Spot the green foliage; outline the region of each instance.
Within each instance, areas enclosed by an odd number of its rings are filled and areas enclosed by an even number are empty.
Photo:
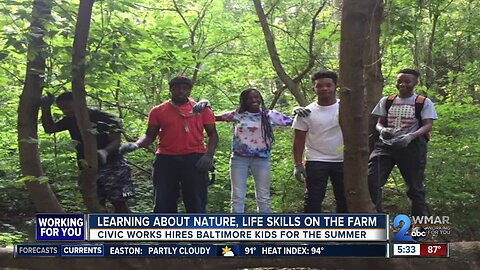
[[[475,1],[456,1],[434,0],[419,1],[389,0],[385,2],[386,15],[382,29],[382,39],[383,47],[382,68],[388,84],[392,84],[397,71],[402,68],[415,68],[421,72],[420,84],[428,86],[427,91],[431,97],[456,102],[463,102],[466,96],[473,98],[470,102],[479,100],[480,96],[478,81],[480,72],[478,60],[480,53],[480,40],[478,31],[471,31],[472,27],[480,22],[479,4]]]
[[[273,211],[277,213],[299,213],[303,212],[303,203],[304,185],[297,182],[293,175],[293,156],[292,152],[293,132],[290,127],[281,127],[275,129],[275,144],[272,149],[271,166],[272,170],[271,191],[271,202]]]
[[[18,244],[26,242],[27,238],[28,239],[26,234],[21,232],[16,232],[18,233],[0,233],[0,247],[13,247],[14,244]],[[8,225],[10,224],[3,224],[3,226]]]
[[[478,106],[466,104],[446,104],[437,107],[439,119],[435,124],[432,134],[432,140],[429,144],[429,158],[427,170],[427,187],[429,187],[429,197],[432,202],[432,211],[439,213],[448,213],[455,222],[459,236],[463,239],[469,238],[474,239],[480,234],[477,229],[480,216],[478,211],[480,188],[479,178],[480,166],[478,162],[480,158],[480,128],[478,121],[480,110]]]

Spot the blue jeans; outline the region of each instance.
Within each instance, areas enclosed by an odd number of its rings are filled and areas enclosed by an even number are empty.
[[[347,209],[346,197],[344,192],[343,175],[343,162],[333,162],[311,161],[307,161],[305,167],[307,176],[305,182],[306,187],[304,209],[305,213],[321,213],[322,209],[322,203],[324,199],[329,177],[331,181],[336,202],[336,213],[344,213],[348,212]]]
[[[179,197],[179,192],[181,188],[183,200],[187,213],[206,213],[207,196],[208,186],[208,172],[199,171],[195,165],[202,155],[199,153],[194,153],[183,155],[163,155],[159,154],[155,157],[152,179],[153,177],[154,195],[154,213],[177,213],[177,201]]]
[[[231,193],[231,213],[244,213],[246,192],[249,169],[251,170],[255,183],[255,196],[257,204],[257,212],[262,213],[271,213],[270,198],[270,158],[250,157],[232,156],[230,161]]]

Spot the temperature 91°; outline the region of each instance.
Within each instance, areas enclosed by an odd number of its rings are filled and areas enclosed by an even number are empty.
[[[245,255],[253,255],[255,252],[257,248],[255,247],[245,247],[245,251],[244,249]]]

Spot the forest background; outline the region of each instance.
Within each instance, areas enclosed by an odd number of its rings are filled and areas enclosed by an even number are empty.
[[[240,92],[251,86],[262,91],[267,106],[288,114],[293,107],[314,101],[309,74],[322,69],[339,71],[341,1],[285,0],[263,1],[264,14],[274,41],[277,58],[272,59],[254,2],[248,0],[154,1],[105,0],[94,2],[88,44],[87,66],[85,82],[88,105],[121,116],[124,124],[124,141],[138,138],[146,130],[146,116],[151,108],[169,98],[167,81],[172,77],[183,74],[197,81],[191,95],[195,99],[206,98],[211,101],[215,112],[219,113],[236,108]],[[381,65],[384,96],[395,93],[395,76],[401,68],[416,68],[422,75],[417,91],[434,100],[439,117],[435,122],[429,147],[426,175],[427,196],[431,213],[435,215],[449,215],[452,229],[450,240],[478,240],[480,235],[479,193],[480,151],[479,133],[480,61],[480,2],[472,0],[386,0],[383,7],[379,53]],[[24,86],[27,61],[39,56],[29,50],[29,43],[35,36],[30,27],[32,20],[32,1],[0,1],[0,25],[2,29],[0,37],[0,167],[0,247],[32,240],[33,217],[36,211],[25,185],[31,178],[23,177],[18,156],[17,125],[19,97]],[[59,94],[71,90],[73,41],[78,11],[78,1],[51,0],[52,9],[45,26],[45,50],[41,52],[46,60],[43,93]],[[44,176],[39,180],[48,182],[65,212],[86,212],[82,196],[78,189],[74,145],[67,132],[47,136],[39,125],[38,144]],[[275,131],[276,142],[272,154],[272,206],[275,213],[297,213],[303,210],[303,185],[296,182],[292,174],[292,129],[280,128]],[[229,161],[232,126],[226,123],[217,123],[220,140],[217,156],[216,181],[210,186],[208,208],[209,213],[227,213],[230,207]],[[153,152],[140,150],[128,156],[137,193],[131,207],[134,212],[152,212],[152,189],[150,174]],[[402,176],[395,169],[384,190],[385,208],[393,215],[410,210]],[[255,212],[253,184],[250,178],[247,196],[247,212]],[[324,208],[326,212],[334,212],[334,202],[330,186]],[[290,78],[295,87],[290,87],[284,78]],[[54,113],[59,119],[61,112],[55,106]],[[277,59],[281,64],[281,69],[274,65]]]

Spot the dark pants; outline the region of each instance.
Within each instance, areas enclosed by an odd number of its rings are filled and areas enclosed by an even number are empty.
[[[385,184],[394,166],[397,165],[407,186],[407,195],[410,199],[412,203],[411,214],[415,216],[418,215],[427,215],[424,182],[425,177],[424,173],[426,162],[427,145],[424,137],[420,137],[413,140],[406,148],[399,148],[387,145],[380,141],[377,141],[374,149],[370,156],[368,165],[369,173],[368,179],[369,185],[369,189],[372,201],[376,206],[377,212],[383,212],[382,201],[382,189]]]
[[[304,213],[321,213],[322,207],[322,203],[324,199],[329,177],[331,181],[336,202],[336,213],[347,213],[347,206],[344,192],[343,175],[343,162],[333,162],[311,161],[306,161],[306,174],[307,176],[305,180],[306,189],[304,197],[305,198],[304,207]]]
[[[183,200],[187,213],[206,213],[208,182],[208,171],[198,171],[195,165],[202,155],[199,153],[193,153],[184,155],[156,155],[153,167],[154,204],[154,213],[177,213],[177,202],[179,195],[179,191],[181,188]]]

